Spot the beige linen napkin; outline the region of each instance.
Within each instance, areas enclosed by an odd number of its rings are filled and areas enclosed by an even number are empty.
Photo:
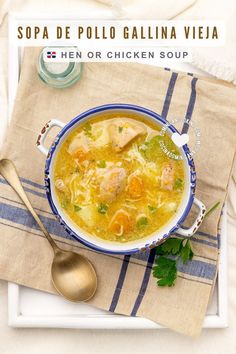
[[[219,240],[218,231],[219,209],[206,220],[200,231],[192,239],[195,255],[193,260],[186,265],[178,264],[178,278],[174,288],[158,288],[151,274],[151,270],[155,255],[154,251],[125,257],[97,253],[70,239],[55,219],[46,200],[43,185],[45,157],[40,154],[35,145],[39,131],[48,120],[56,118],[66,122],[85,110],[100,104],[119,102],[137,104],[150,108],[168,118],[189,117],[201,131],[201,149],[194,155],[198,179],[196,195],[209,207],[217,201],[224,202],[235,151],[235,141],[236,125],[235,116],[236,94],[235,87],[213,80],[198,79],[189,75],[140,64],[119,64],[91,63],[85,65],[81,81],[69,88],[61,90],[50,88],[41,82],[37,76],[35,65],[39,49],[26,49],[12,121],[1,156],[13,159],[20,174],[22,182],[33,205],[48,229],[61,246],[79,251],[89,258],[96,267],[99,285],[96,295],[90,302],[91,305],[118,313],[135,316],[143,316],[179,332],[193,336],[199,334],[215,280],[217,268]],[[0,200],[0,278],[49,292],[55,292],[50,280],[50,266],[52,258],[52,252],[45,239],[22,204],[9,186],[0,178],[1,195]]]

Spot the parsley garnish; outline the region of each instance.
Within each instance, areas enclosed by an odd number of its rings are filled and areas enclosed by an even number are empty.
[[[221,202],[219,202],[215,203],[210,209],[208,209],[204,216],[204,219],[211,215],[212,211],[213,212],[219,207],[220,203]]]
[[[108,206],[105,204],[101,203],[98,208],[98,212],[101,214],[106,214],[108,210]]]
[[[174,184],[174,189],[178,190],[183,188],[184,183],[182,179],[180,178],[176,178]]]
[[[190,240],[187,240],[185,239],[182,244],[183,245],[180,251],[180,255],[183,262],[183,263],[187,263],[188,260],[192,260],[194,254],[192,250]]]
[[[149,210],[151,214],[154,214],[157,210],[157,208],[153,206],[149,205],[148,206]]]
[[[177,262],[180,257],[183,263],[185,263],[193,258],[193,252],[189,238],[188,240],[179,238],[168,238],[163,244],[159,245],[156,249],[156,253],[159,257],[155,260],[155,264],[156,264],[153,268],[153,275],[157,280],[157,286],[173,286],[177,277]],[[174,256],[174,260],[167,257],[169,256]]]
[[[69,200],[65,198],[65,200],[64,198],[61,202],[61,207],[65,209],[67,209],[67,208],[69,204]]]
[[[80,206],[76,205],[74,205],[74,211],[77,212],[81,210],[82,208]]]
[[[180,250],[183,239],[179,238],[168,238],[167,240],[156,248],[156,254],[159,255],[167,255],[171,254],[172,255],[176,255]]]
[[[136,226],[140,229],[141,229],[148,225],[148,221],[147,217],[143,216],[139,218],[136,224]]]
[[[180,258],[185,265],[189,261],[191,261],[194,255],[192,248],[190,239],[176,238],[168,238],[163,244],[159,245],[156,249],[156,255],[158,256],[155,261],[155,265],[153,268],[153,275],[157,280],[157,286],[174,286],[177,276],[177,263]],[[207,217],[219,207],[220,202],[216,202],[206,213],[204,219]]]
[[[181,258],[184,264],[185,263],[189,260],[192,260],[193,256],[193,252],[191,247],[191,243],[189,239],[177,238],[168,238],[163,244],[159,245],[156,249],[156,254],[159,255],[169,255],[181,257]]]
[[[102,160],[98,162],[97,165],[99,168],[106,168],[106,161],[104,160]]]
[[[157,285],[160,286],[169,286],[169,287],[174,285],[177,276],[177,272],[176,261],[174,260],[169,259],[165,257],[161,256],[162,257],[157,258],[155,262],[156,264],[153,268],[153,276],[158,279],[157,281]]]
[[[123,127],[121,126],[120,127],[119,125],[118,130],[120,134],[123,130]]]
[[[86,136],[91,137],[92,136],[91,129],[92,131],[92,127],[90,123],[86,123],[83,129],[85,133]]]
[[[179,156],[179,152],[174,143],[170,140],[168,136],[165,136],[157,135],[145,142],[139,146],[139,150],[148,161],[154,161],[156,162],[163,158],[165,154],[165,152],[161,149],[160,148],[161,145],[164,145],[167,150]]]

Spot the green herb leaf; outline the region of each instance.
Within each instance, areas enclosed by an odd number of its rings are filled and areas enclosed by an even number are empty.
[[[176,190],[178,190],[181,189],[179,190],[183,189],[184,183],[184,181],[180,178],[176,178],[174,184],[174,189]]]
[[[215,203],[210,209],[208,209],[204,216],[204,219],[208,217],[219,207],[220,203],[221,202],[219,202]]]
[[[189,239],[173,238],[168,238],[164,243],[156,247],[156,254],[159,256],[155,262],[157,264],[153,268],[153,276],[158,279],[156,284],[159,286],[174,286],[177,275],[177,262],[180,257],[185,265],[186,261],[191,261],[194,255],[191,244],[191,242]],[[219,207],[220,203],[221,202],[217,202],[207,211],[204,217],[205,218],[207,217]],[[171,259],[164,257],[169,255],[173,256],[177,259]]]
[[[160,245],[156,247],[156,255],[161,255],[159,256],[164,255],[167,254],[163,251],[162,246],[163,245]]]
[[[137,228],[141,229],[148,225],[148,221],[147,217],[143,216],[139,218],[136,224]]]
[[[120,127],[119,125],[118,130],[120,134],[123,130],[123,127],[121,126]]]
[[[150,161],[158,161],[164,157],[165,153],[161,147],[161,145],[164,145],[167,150],[172,153],[179,156],[179,150],[177,149],[175,145],[170,138],[166,135],[167,136],[156,135],[148,141],[147,141],[139,146],[139,149],[146,159]]]
[[[69,202],[69,200],[67,199],[65,199],[61,201],[61,207],[65,209],[67,209]]]
[[[183,262],[184,263],[185,263],[190,260],[192,260],[194,254],[193,253],[191,246],[190,240],[186,240],[188,241],[184,244],[184,240],[182,244],[183,245],[180,251],[180,255]]]
[[[180,256],[184,264],[185,263],[193,258],[194,253],[193,253],[190,240],[188,240],[181,238],[168,238],[163,244],[159,245],[156,249],[156,253],[159,257],[156,262],[156,266],[153,267],[153,276],[159,279],[157,282],[157,286],[170,286],[174,285],[177,275],[177,262]],[[170,259],[164,256],[170,256],[168,255],[175,256],[175,259]]]
[[[160,286],[169,286],[169,287],[174,285],[177,275],[177,270],[176,261],[162,256],[160,256],[155,260],[155,264],[156,264],[153,268],[153,276],[158,279],[157,280],[157,285]]]
[[[148,160],[152,160],[156,158],[157,154],[163,155],[161,154],[163,154],[160,148],[160,143],[161,137],[157,135],[148,141],[140,145],[139,149],[145,156]]]
[[[74,211],[77,212],[81,210],[82,208],[80,206],[76,205],[74,205]]]
[[[90,123],[86,123],[83,129],[85,133],[85,135],[89,136],[90,138],[92,136],[91,129],[92,131],[92,127]]]
[[[100,160],[97,164],[98,167],[101,168],[106,168],[106,161],[104,160]]]
[[[182,243],[183,239],[179,238],[168,238],[167,240],[156,248],[156,254],[159,255],[177,255],[180,251],[182,247]]]
[[[98,208],[98,212],[101,214],[106,214],[108,210],[108,206],[105,204],[101,203]]]
[[[165,253],[166,254],[170,254],[175,255],[179,253],[181,249],[182,245],[182,239],[176,238],[169,238],[162,244],[162,248]]]
[[[157,209],[156,207],[149,205],[148,206],[149,210],[151,214],[152,214],[156,213]]]

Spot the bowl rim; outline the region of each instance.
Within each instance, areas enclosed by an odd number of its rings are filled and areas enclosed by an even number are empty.
[[[117,103],[106,104],[95,107],[85,111],[78,115],[65,125],[59,132],[55,138],[49,149],[45,164],[45,175],[44,179],[46,191],[46,195],[50,206],[54,214],[60,223],[69,234],[73,238],[77,241],[90,248],[97,251],[109,254],[117,254],[122,255],[131,254],[150,249],[161,243],[179,228],[180,224],[185,220],[192,206],[195,194],[196,180],[196,174],[194,161],[186,144],[182,148],[186,158],[186,162],[189,167],[189,175],[190,179],[189,186],[189,197],[186,203],[186,205],[182,214],[174,226],[157,241],[151,241],[142,247],[137,247],[125,250],[113,250],[101,247],[85,239],[74,231],[63,218],[60,212],[54,202],[51,190],[51,186],[50,169],[53,156],[61,139],[76,123],[82,119],[101,112],[111,110],[133,110],[148,115],[162,123],[164,125],[167,121],[157,113],[151,110],[141,106],[131,104]],[[168,123],[168,129],[174,133],[179,131],[174,126]]]

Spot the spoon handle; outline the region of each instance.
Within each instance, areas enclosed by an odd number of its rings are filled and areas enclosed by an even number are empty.
[[[46,229],[38,216],[32,206],[23,188],[21,183],[16,169],[15,166],[11,160],[6,159],[2,159],[0,162],[0,173],[16,192],[27,208],[42,231],[52,247],[54,251],[55,252],[59,250],[59,248],[54,241]]]

